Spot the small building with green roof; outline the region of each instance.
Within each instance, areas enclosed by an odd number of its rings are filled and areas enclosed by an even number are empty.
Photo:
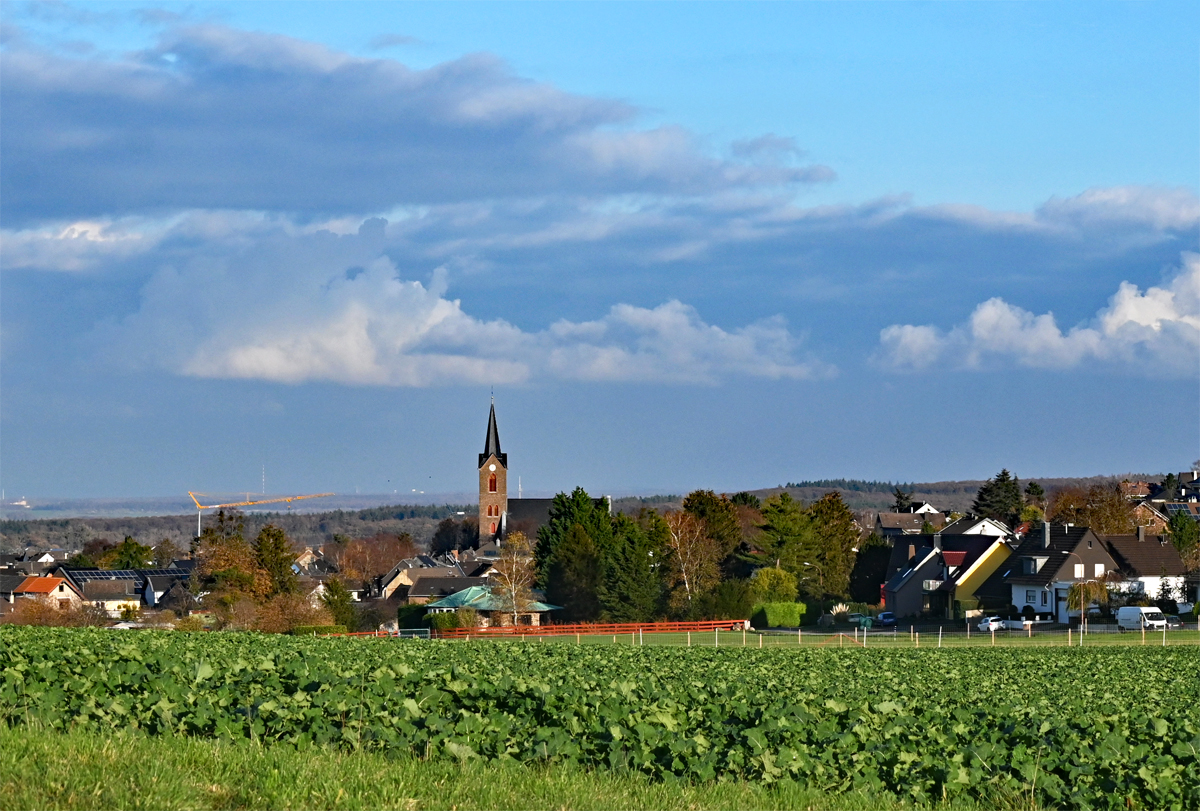
[[[512,613],[503,603],[487,586],[475,585],[457,592],[437,601],[426,604],[428,613],[450,613],[462,608],[474,609],[482,621],[484,627],[512,626]],[[534,600],[525,605],[525,610],[518,614],[518,625],[538,626],[542,624],[542,614],[562,608]]]

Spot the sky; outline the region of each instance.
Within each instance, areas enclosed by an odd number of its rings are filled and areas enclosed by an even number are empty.
[[[837,477],[906,481],[985,478],[1006,467],[1023,478],[1185,470],[1200,454],[1200,12],[1192,3],[6,3],[0,7],[0,479],[6,498],[155,496],[259,489],[265,467],[268,492],[470,493],[493,393],[511,477],[531,496],[582,486],[595,493],[731,491]]]

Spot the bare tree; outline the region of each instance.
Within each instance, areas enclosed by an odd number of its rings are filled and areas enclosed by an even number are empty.
[[[677,607],[690,606],[695,598],[715,585],[719,579],[719,550],[717,544],[706,532],[703,522],[690,513],[675,510],[664,515],[669,533],[666,540],[669,551],[668,560],[674,593],[673,597]]]
[[[506,535],[500,550],[500,557],[493,565],[489,579],[494,582],[491,586],[491,593],[501,605],[503,611],[511,615],[513,626],[518,625],[520,615],[528,612],[530,605],[533,601],[532,588],[536,577],[532,554],[532,545],[524,533],[514,532]]]

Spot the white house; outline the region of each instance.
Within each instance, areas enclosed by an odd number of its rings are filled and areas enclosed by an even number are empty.
[[[1185,595],[1185,567],[1178,552],[1166,535],[1147,535],[1144,527],[1138,527],[1137,535],[1112,535],[1100,536],[1114,559],[1124,579],[1121,590],[1131,594],[1143,594],[1152,600],[1169,593],[1171,599],[1190,601],[1190,595]]]

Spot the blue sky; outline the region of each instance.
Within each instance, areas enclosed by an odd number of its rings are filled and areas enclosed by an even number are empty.
[[[236,3],[135,4],[5,4],[0,80],[0,484],[9,496],[126,496],[253,488],[265,463],[273,491],[469,491],[493,386],[506,450],[527,490],[679,491],[701,486],[726,490],[837,476],[907,480],[987,477],[1005,465],[1023,477],[1182,469],[1200,454],[1200,45],[1200,16],[1192,4]]]

